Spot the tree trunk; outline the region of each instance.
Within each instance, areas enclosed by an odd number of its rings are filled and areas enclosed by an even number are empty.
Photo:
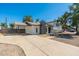
[[[78,24],[76,27],[76,35],[79,35]]]

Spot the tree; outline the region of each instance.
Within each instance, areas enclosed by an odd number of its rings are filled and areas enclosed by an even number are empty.
[[[56,20],[58,24],[58,21],[62,26],[63,29],[66,30],[68,26],[67,27],[67,22],[69,18],[69,17],[71,14],[69,12],[65,12],[63,15]]]
[[[37,18],[35,22],[39,22],[39,18],[38,20]]]
[[[78,3],[74,3],[70,8],[71,15],[72,25],[73,26],[77,27],[76,28],[76,34],[79,34],[79,4]]]
[[[32,17],[33,16],[24,16],[23,21],[23,22],[27,23],[25,22],[33,22]]]
[[[2,29],[6,29],[7,28],[6,23],[1,23],[1,27]]]
[[[10,24],[10,28],[13,29],[14,25],[15,24]]]

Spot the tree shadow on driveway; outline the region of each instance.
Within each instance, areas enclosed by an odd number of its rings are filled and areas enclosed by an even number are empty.
[[[59,35],[55,37],[59,38],[68,39],[73,39],[72,34],[59,34]]]

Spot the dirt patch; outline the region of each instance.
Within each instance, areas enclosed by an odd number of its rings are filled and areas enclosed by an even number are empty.
[[[4,36],[1,32],[0,35],[0,36]]]
[[[25,56],[25,54],[22,48],[16,45],[10,44],[0,43],[0,56]]]
[[[63,38],[55,37],[53,39],[53,37],[49,39],[54,40],[65,43],[72,45],[79,47],[79,36],[73,35],[72,37],[74,38]]]
[[[53,40],[54,40],[68,44],[79,47],[79,36],[75,35],[75,32],[63,32],[61,36],[60,34],[59,37],[55,36],[48,36],[44,38],[47,38]],[[65,36],[64,37],[64,35],[65,35]]]

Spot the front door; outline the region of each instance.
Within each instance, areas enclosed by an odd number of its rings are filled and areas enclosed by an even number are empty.
[[[38,28],[36,28],[36,34],[38,34]]]
[[[51,31],[51,27],[48,28],[48,33],[52,32]]]

